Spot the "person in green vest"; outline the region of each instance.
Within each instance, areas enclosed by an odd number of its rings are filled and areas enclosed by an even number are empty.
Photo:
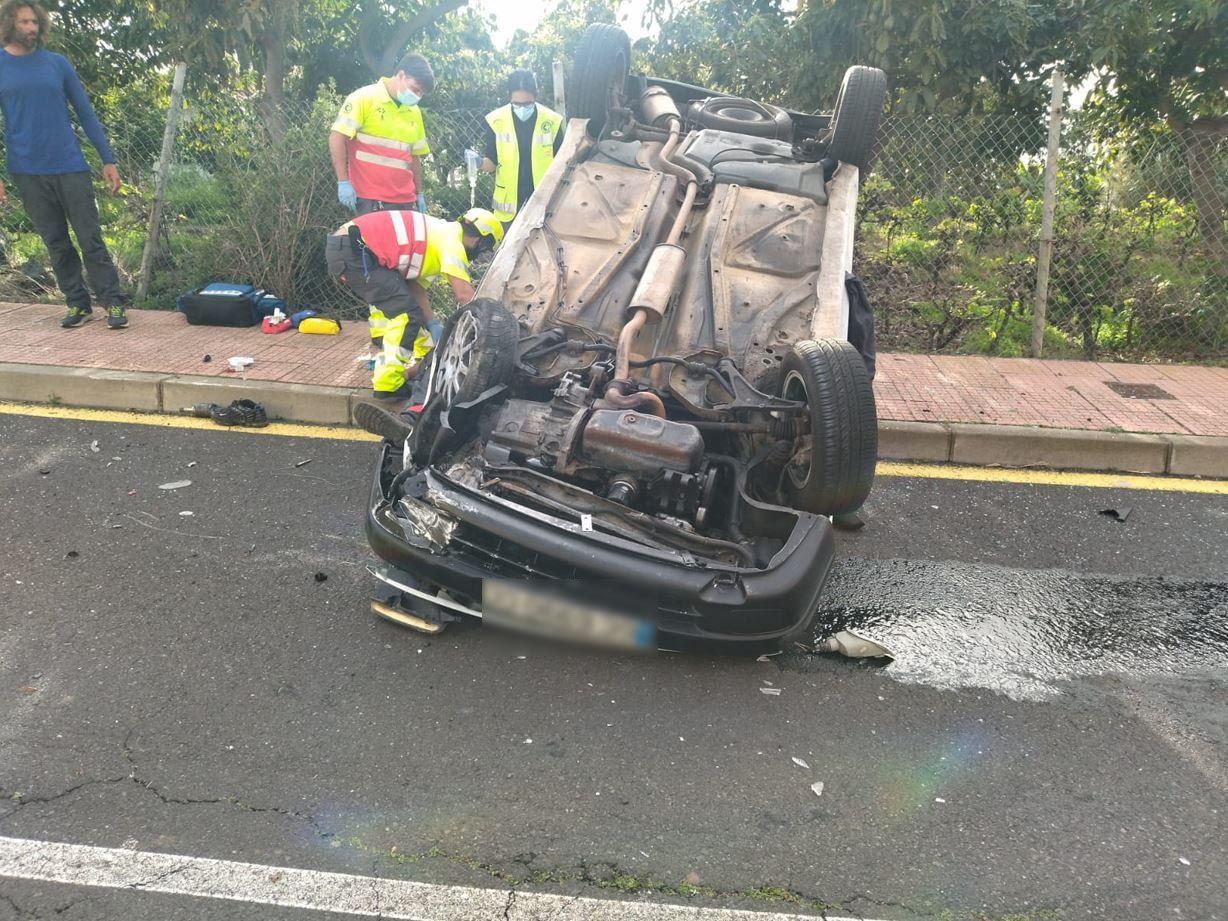
[[[518,211],[526,202],[552,162],[562,143],[564,119],[557,112],[536,103],[537,85],[534,75],[529,70],[517,69],[508,76],[509,103],[487,114],[485,118],[487,125],[483,171],[496,173],[492,210],[500,221],[506,224],[512,221]]]

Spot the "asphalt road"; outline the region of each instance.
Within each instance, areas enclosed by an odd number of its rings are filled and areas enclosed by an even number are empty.
[[[0,415],[0,835],[440,883],[737,908],[903,919],[1228,918],[1228,496],[882,477],[869,506],[871,526],[840,541],[840,564],[823,610],[827,629],[858,628],[893,646],[894,664],[796,654],[765,661],[668,656],[623,659],[560,651],[518,653],[474,625],[427,639],[377,620],[366,611],[368,554],[361,531],[372,444]],[[317,912],[0,877],[0,919],[322,918]],[[1130,507],[1124,524],[1099,513]]]

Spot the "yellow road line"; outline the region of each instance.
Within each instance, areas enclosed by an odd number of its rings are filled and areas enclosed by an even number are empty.
[[[1068,486],[1180,492],[1228,496],[1228,481],[1161,476],[1026,469],[996,468],[891,462],[880,462],[876,468],[879,476],[1052,486]],[[374,442],[378,437],[355,428],[291,423],[273,423],[261,429],[243,428],[223,429],[210,420],[184,416],[0,402],[0,415],[18,415],[80,421],[145,425],[167,428],[189,429],[347,441]]]
[[[205,430],[213,432],[227,431],[236,433],[368,442],[377,441],[378,437],[357,428],[293,423],[271,423],[265,428],[222,427],[208,419],[187,416],[51,406],[38,404],[25,404],[0,402],[0,415],[17,415],[91,422],[133,424],[169,428]]]
[[[877,475],[887,477],[904,477],[1053,486],[1069,486],[1197,493],[1219,495],[1228,495],[1228,481],[1194,479],[1171,476],[1122,474],[1030,469],[996,468],[891,462],[880,462],[877,466]]]

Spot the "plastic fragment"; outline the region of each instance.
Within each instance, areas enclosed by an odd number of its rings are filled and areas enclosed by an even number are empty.
[[[810,788],[815,794],[817,796],[821,796],[823,792],[824,786],[824,782],[817,782],[812,784]]]
[[[158,488],[164,490],[174,490],[186,487],[192,485],[192,480],[180,480],[166,483],[160,484]]]
[[[178,513],[180,517],[192,517],[195,513],[189,510],[185,510]]]
[[[1179,857],[1178,859],[1181,864],[1185,866],[1190,866],[1191,862],[1187,858],[1183,857]]]
[[[92,453],[99,453],[100,451],[99,440],[93,440],[90,444],[90,449]]]
[[[809,769],[810,765],[804,760],[795,756],[791,758],[791,759],[794,764],[800,767],[805,769]]]
[[[781,693],[781,689],[772,687],[761,687],[760,690],[762,694],[770,696],[779,696]]]
[[[866,639],[850,631],[842,630],[821,643],[819,648],[827,651],[836,652],[849,657],[885,657],[894,658],[891,652],[883,646]]]

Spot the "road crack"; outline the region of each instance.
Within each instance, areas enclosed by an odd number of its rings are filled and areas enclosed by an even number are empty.
[[[131,740],[135,730],[128,731],[123,744],[123,753],[131,768],[128,777],[133,783],[155,795],[159,800],[168,805],[208,806],[217,805],[224,805],[254,814],[269,813],[275,814],[307,823],[321,839],[332,839],[333,833],[325,830],[314,815],[274,806],[258,806],[247,803],[236,796],[197,798],[185,798],[173,797],[165,793],[151,780],[142,777],[135,753],[131,745]]]

